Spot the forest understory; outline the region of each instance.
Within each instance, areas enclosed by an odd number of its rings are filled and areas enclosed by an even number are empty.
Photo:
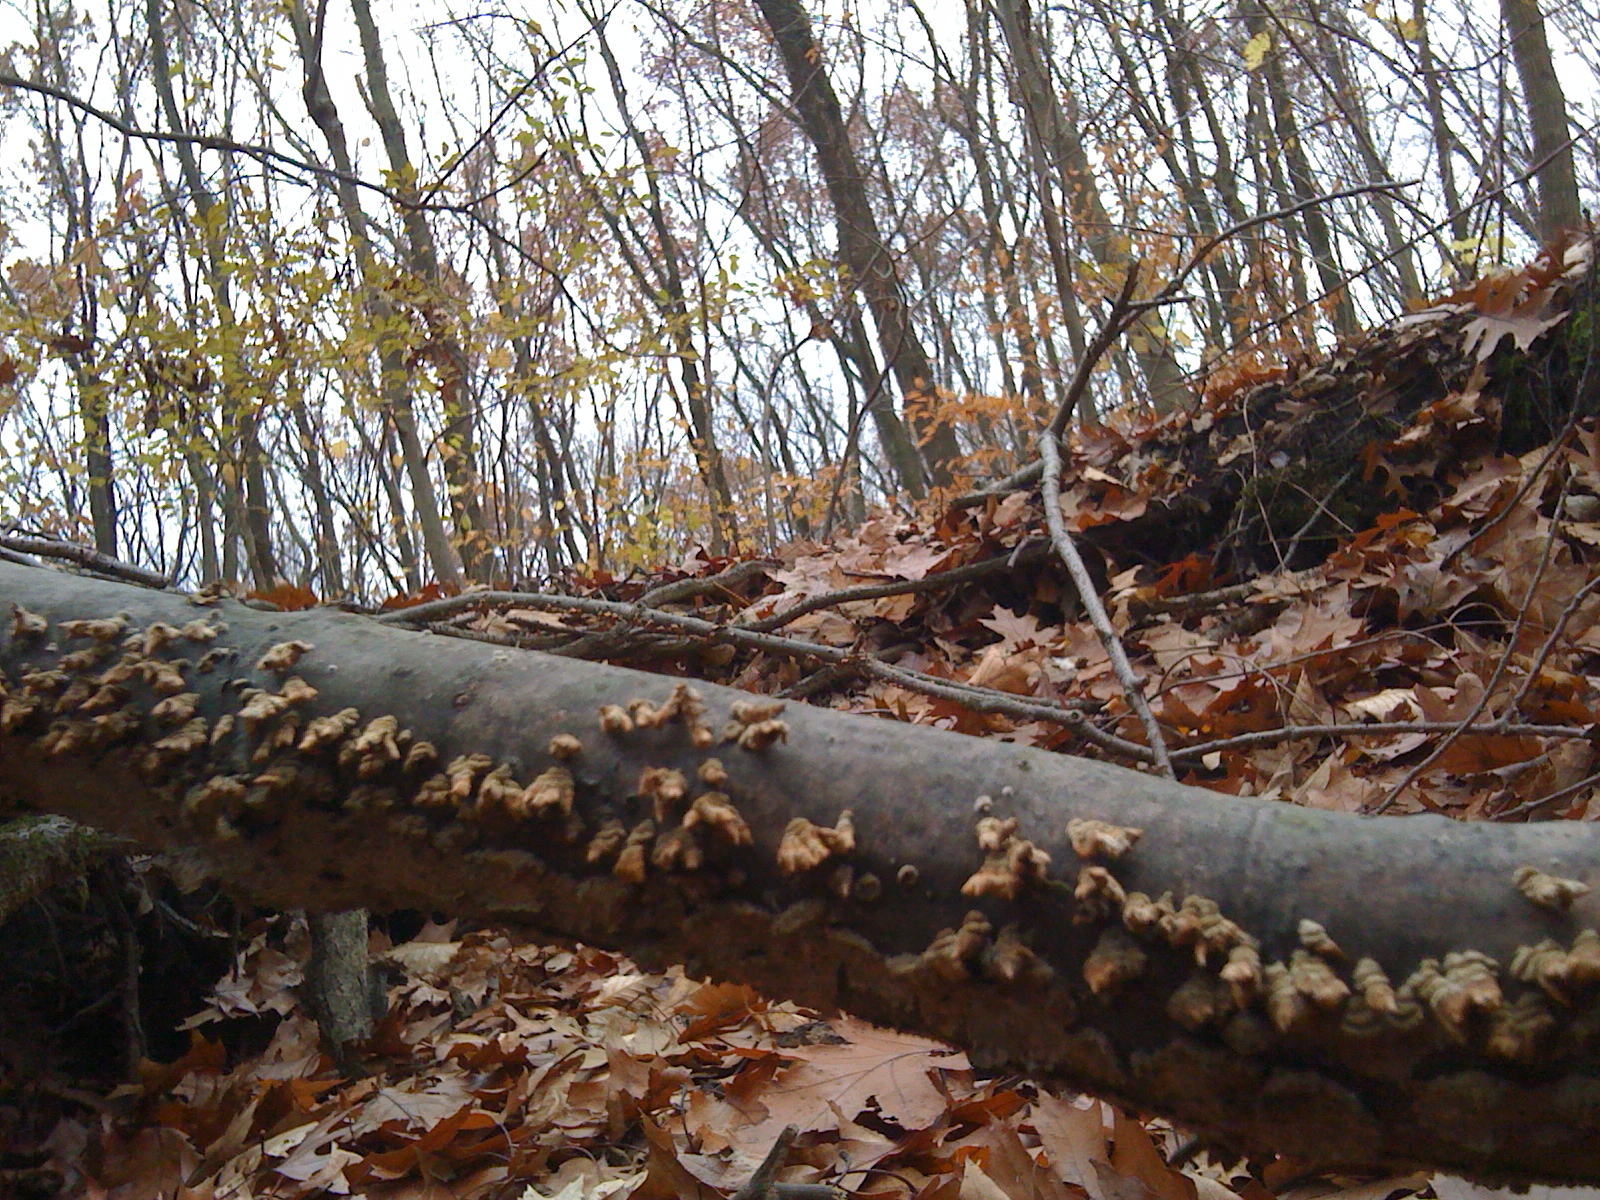
[[[574,571],[559,590],[429,588],[370,609],[372,622],[731,686],[757,695],[1121,763],[1231,795],[1348,814],[1420,814],[1506,824],[1600,820],[1594,736],[1600,700],[1600,374],[1591,242],[1556,242],[1524,270],[1493,277],[1323,354],[1213,375],[1193,413],[1078,430],[1042,486],[1060,494],[1054,535],[1036,483],[952,496],[878,515],[830,544],[792,543],[768,558],[712,557],[702,550],[623,577]],[[611,951],[416,911],[374,916],[369,945],[382,992],[377,1034],[342,1066],[326,1052],[301,992],[310,947],[304,918],[252,909],[159,855],[123,859],[117,842],[14,810],[0,832],[8,951],[0,968],[0,1194],[118,1197],[507,1196],[535,1190],[565,1200],[707,1200],[716,1195],[821,1200],[815,1184],[888,1200],[1183,1200],[1477,1198],[1478,1185],[1425,1171],[1376,1179],[1258,1154],[1007,1072],[980,1071],[950,1047],[674,970],[650,975]],[[134,570],[66,543],[7,535],[8,557],[147,584]],[[1063,560],[1076,553],[1104,601],[1100,633]],[[316,598],[290,586],[242,597],[256,609],[300,610]],[[1538,1022],[1509,1055],[1547,1051]],[[27,720],[14,676],[5,729]],[[776,1174],[750,1179],[777,1143]]]

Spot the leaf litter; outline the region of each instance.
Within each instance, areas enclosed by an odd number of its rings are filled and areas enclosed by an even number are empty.
[[[1480,281],[1321,363],[1239,365],[1216,372],[1196,413],[1083,432],[1070,446],[1062,516],[1101,561],[1108,610],[1185,783],[1341,812],[1444,812],[1466,819],[1599,819],[1592,733],[1600,719],[1600,433],[1592,419],[1569,423],[1557,441],[1511,453],[1500,443],[1507,356],[1526,354],[1563,323],[1593,251],[1586,242],[1557,245],[1523,270]],[[428,925],[407,942],[373,947],[389,978],[388,1012],[359,1079],[338,1075],[298,1000],[304,933],[283,919],[260,926],[193,1019],[190,1050],[171,1065],[148,1064],[94,1121],[64,1118],[48,1145],[76,1194],[119,1200],[313,1196],[709,1200],[743,1185],[784,1126],[801,1130],[781,1179],[891,1200],[1264,1200],[1487,1199],[1491,1190],[1444,1177],[1305,1178],[1297,1164],[1218,1162],[1168,1125],[1014,1078],[982,1079],[950,1047],[766,999],[746,987],[641,971],[624,957],[590,947],[526,944],[504,930]],[[683,657],[665,670],[869,714],[1115,760],[1116,753],[1057,720],[1006,709],[1008,698],[1084,715],[1101,731],[1137,746],[1143,737],[1101,644],[1042,547],[1044,520],[1037,492],[1018,491],[974,505],[880,515],[826,546],[797,543],[725,586],[716,577],[739,562],[698,552],[649,578],[572,577],[570,594],[631,603],[664,584],[706,580],[668,607],[734,629],[763,625],[787,638],[879,656],[901,675],[831,670],[773,648]],[[1226,415],[1265,401],[1285,420],[1312,410],[1342,387],[1366,414],[1401,414],[1398,426],[1362,450],[1363,476],[1388,502],[1306,567],[1276,542],[1268,562],[1238,552],[1238,527],[1165,563],[1129,551],[1119,537],[1150,526],[1195,485],[1183,455],[1208,438],[1218,465],[1255,462],[1263,448]],[[455,622],[467,634],[551,647],[594,633],[593,625],[521,606],[464,615]],[[1437,393],[1400,401],[1372,364],[1424,352],[1440,363]],[[230,1052],[219,1029],[272,1024],[264,1049]],[[605,657],[661,665],[653,646],[608,644]],[[980,705],[929,693],[925,680],[962,685]]]

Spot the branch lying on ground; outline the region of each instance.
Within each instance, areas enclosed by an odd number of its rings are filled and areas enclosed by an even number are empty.
[[[925,576],[916,580],[900,580],[853,586],[814,596],[769,616],[741,623],[741,627],[758,632],[769,632],[812,612],[852,602],[941,590],[1045,559],[1049,552],[1048,542],[1042,539],[1030,539],[1021,543],[1010,553]]]
[[[1320,575],[1322,567],[1313,567],[1302,571],[1254,579],[1203,592],[1195,592],[1163,597],[1134,597],[1128,604],[1129,615],[1136,618],[1151,614],[1171,614],[1178,615],[1205,612],[1251,598],[1260,593],[1263,585],[1286,589],[1296,587]]]
[[[712,576],[688,578],[659,585],[648,590],[639,597],[639,604],[654,606],[681,602],[702,596],[720,596],[725,600],[733,587],[780,566],[779,560],[762,558],[741,561]]]
[[[70,562],[80,567],[123,581],[153,588],[166,588],[170,582],[167,577],[145,568],[123,562],[90,547],[53,538],[13,533],[0,534],[0,548],[18,554],[55,559]]]

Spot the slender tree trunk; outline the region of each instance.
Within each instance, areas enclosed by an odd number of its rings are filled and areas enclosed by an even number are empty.
[[[215,526],[215,489],[210,469],[197,450],[184,449],[184,461],[196,494],[195,514],[200,555],[200,585],[206,586],[223,578],[218,556],[217,533]]]
[[[986,47],[985,24],[973,0],[967,0],[967,41],[972,73],[965,85],[956,89],[961,104],[960,113],[952,123],[968,147],[979,187],[984,225],[984,259],[986,268],[997,276],[1006,311],[996,333],[1009,387],[1010,365],[1001,331],[1009,332],[1016,341],[1021,375],[1017,388],[1041,422],[1049,419],[1037,344],[1017,273],[1015,244],[1022,240],[1023,230],[1018,228],[1015,240],[1009,243],[1005,235],[998,192],[990,159],[989,149],[980,133],[981,118],[977,92],[980,84],[981,51]]]
[[[339,550],[338,536],[332,505],[322,467],[322,450],[302,399],[297,396],[288,403],[304,459],[304,482],[311,495],[316,515],[316,546],[322,593],[325,598],[341,597],[345,590]]]
[[[259,589],[271,589],[278,581],[278,566],[272,545],[267,493],[256,426],[259,418],[249,397],[239,393],[248,368],[240,351],[242,337],[233,308],[232,287],[226,267],[226,235],[216,197],[201,172],[193,145],[182,140],[173,143],[184,182],[197,214],[204,272],[215,303],[224,360],[218,369],[223,443],[234,446],[232,469],[231,489],[243,498],[238,529],[243,538],[252,575]],[[166,17],[161,0],[146,0],[146,17],[151,47],[152,75],[166,121],[174,133],[188,132],[172,83],[172,71],[166,37]]]
[[[866,301],[876,327],[880,348],[901,392],[906,419],[922,447],[932,484],[943,487],[953,484],[961,453],[951,424],[936,419],[937,384],[931,360],[916,330],[895,260],[882,236],[866,190],[866,174],[858,159],[809,18],[798,0],[756,0],[789,77],[795,113],[816,153],[836,216],[840,257]],[[921,481],[902,480],[914,496],[921,494]]]
[[[1280,16],[1274,17],[1274,24],[1305,61],[1314,63],[1330,99],[1353,134],[1357,154],[1366,172],[1368,182],[1390,181],[1394,176],[1373,138],[1370,118],[1363,94],[1351,74],[1347,46],[1357,38],[1340,8],[1325,8],[1320,0],[1303,0],[1316,50],[1315,60],[1289,23]],[[1387,192],[1377,192],[1369,198],[1382,227],[1386,243],[1384,257],[1398,273],[1401,300],[1419,300],[1424,294],[1412,238],[1401,231],[1395,197]]]
[[[1537,0],[1501,0],[1500,10],[1523,93],[1527,119],[1532,132],[1534,168],[1539,190],[1539,232],[1547,242],[1564,232],[1583,226],[1565,98],[1545,33],[1544,17]]]
[[[857,307],[849,297],[831,322],[812,298],[805,302],[805,312],[815,330],[825,330],[847,380],[853,375],[866,388],[878,375],[878,366]],[[909,496],[919,499],[924,493],[922,459],[906,427],[891,403],[874,403],[871,412],[880,447],[896,480]],[[763,205],[759,220],[752,204],[740,207],[746,226],[778,269],[791,274],[797,270],[799,256],[780,245],[779,220]],[[747,189],[767,193],[765,182],[759,175],[761,165],[747,139],[743,139],[740,148],[741,173]],[[804,391],[810,387],[797,363],[796,369]],[[819,444],[825,459],[831,454],[825,438]],[[839,326],[844,324],[850,332],[841,334]]]
[[[1270,109],[1272,136],[1269,144],[1264,141],[1262,152],[1272,166],[1273,176],[1285,207],[1306,202],[1320,194],[1301,135],[1279,47],[1275,46],[1266,53],[1258,72],[1261,78],[1263,100]],[[1324,294],[1333,301],[1332,324],[1340,335],[1351,335],[1359,328],[1354,306],[1336,255],[1330,227],[1320,206],[1310,206],[1294,219],[1302,230]],[[1240,6],[1250,36],[1273,36],[1267,11],[1258,4],[1249,1]],[[1283,179],[1281,164],[1287,167],[1287,180]],[[1260,130],[1265,132],[1265,113]]]
[[[373,1037],[376,1002],[383,992],[371,969],[368,950],[368,912],[364,907],[334,912],[313,913],[308,916],[311,950],[305,978],[310,1007],[329,1051],[344,1070],[352,1070],[355,1046]]]
[[[1181,47],[1168,50],[1170,59],[1165,78],[1176,118],[1168,118],[1159,110],[1156,96],[1144,94],[1141,74],[1123,37],[1119,23],[1124,19],[1104,3],[1096,5],[1122,70],[1132,114],[1159,155],[1179,193],[1195,243],[1212,238],[1220,231],[1205,172],[1195,170],[1197,149],[1192,119],[1193,104],[1181,59],[1187,57]],[[1228,247],[1219,246],[1206,262],[1199,277],[1207,286],[1205,322],[1208,342],[1219,346],[1238,313],[1235,296],[1236,286],[1228,278],[1233,265]],[[1179,159],[1179,148],[1187,149],[1187,158]]]
[[[408,387],[408,373],[392,328],[398,317],[384,295],[368,231],[368,221],[353,183],[354,173],[343,125],[326,83],[321,60],[322,26],[313,25],[302,0],[294,0],[288,11],[303,64],[302,94],[309,114],[325,138],[335,168],[342,174],[335,189],[362,277],[364,306],[377,331],[378,389],[398,437],[427,556],[439,582],[459,586],[464,582],[461,562],[447,532],[417,426]]]
[[[78,293],[77,311],[68,318],[55,345],[65,355],[73,376],[82,435],[80,443],[85,488],[88,494],[92,533],[97,551],[116,556],[117,508],[109,410],[109,392],[90,357],[95,350],[98,282],[92,279],[80,262],[73,271]],[[45,138],[41,153],[54,177],[55,197],[66,218],[61,235],[62,262],[72,262],[85,239],[94,237],[86,142],[80,125],[75,138],[58,134]],[[66,88],[71,82],[60,39],[56,36],[48,10],[41,6],[34,33],[37,39],[39,70]],[[78,162],[69,161],[64,148],[76,141]]]
[[[563,471],[564,454],[555,442],[545,411],[545,401],[534,381],[537,360],[530,337],[522,330],[526,321],[521,292],[510,271],[503,237],[490,238],[490,256],[496,272],[496,295],[510,333],[513,356],[513,381],[522,392],[537,451],[537,476],[541,482],[539,539],[544,552],[546,572],[553,577],[568,563],[581,560],[571,533],[572,512]],[[495,214],[485,218],[496,221]]]
[[[73,355],[74,372],[80,403],[80,418],[84,427],[84,452],[95,550],[110,557],[117,557],[117,510],[107,389],[79,360],[79,355]]]
[[[375,466],[375,472],[387,499],[396,552],[408,590],[416,593],[422,586],[421,566],[407,517],[403,492],[390,466],[397,458],[403,459],[403,452],[398,456],[395,451],[397,437],[391,420],[384,418],[378,443],[374,446],[362,422],[352,414],[354,427],[366,453]]]
[[[1469,214],[1462,206],[1455,175],[1454,152],[1458,142],[1446,116],[1438,67],[1433,56],[1425,0],[1413,0],[1412,16],[1417,32],[1416,40],[1417,72],[1422,82],[1429,119],[1429,128],[1452,240],[1458,251],[1466,246],[1470,236]]]
[[[493,552],[482,509],[482,484],[477,462],[477,418],[469,384],[469,362],[450,308],[428,215],[414,205],[402,208],[403,244],[407,265],[429,288],[424,317],[429,326],[429,340],[439,379],[443,416],[441,457],[456,528],[456,541],[463,570],[473,581],[488,582],[493,574]],[[395,187],[404,198],[416,198],[416,169],[410,160],[404,128],[392,98],[381,42],[368,0],[350,0],[362,47],[367,86],[366,99],[381,134]]]
[[[711,389],[701,370],[707,354],[694,344],[691,313],[683,278],[686,262],[680,242],[672,229],[658,183],[658,169],[650,142],[634,120],[623,76],[606,35],[605,22],[589,14],[625,133],[639,154],[646,187],[646,207],[659,247],[655,264],[660,280],[647,288],[656,299],[676,352],[683,380],[684,402],[692,435],[692,452],[708,494],[711,515],[711,553],[721,556],[737,541],[735,506],[715,428]],[[621,235],[620,222],[612,220],[613,228]]]
[[[1025,121],[1050,164],[1076,224],[1098,265],[1113,272],[1130,270],[1133,261],[1124,240],[1117,237],[1085,149],[1063,107],[1038,44],[1029,0],[992,0],[1011,56],[1018,101]],[[1169,412],[1188,404],[1189,391],[1162,322],[1157,314],[1148,314],[1133,325],[1129,336],[1149,393],[1149,402],[1158,413]]]

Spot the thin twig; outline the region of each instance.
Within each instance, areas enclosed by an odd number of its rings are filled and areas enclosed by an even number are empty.
[[[951,508],[960,509],[980,506],[992,499],[1002,499],[1014,492],[1032,487],[1037,484],[1042,472],[1042,463],[1037,459],[1029,464],[1010,474],[981,488],[954,498],[950,503]]]
[[[1494,815],[1491,819],[1497,821],[1503,821],[1526,815],[1542,807],[1559,801],[1595,785],[1600,782],[1600,771],[1589,775],[1568,786],[1550,794],[1533,799],[1506,811]]]
[[[777,559],[752,559],[735,563],[719,573],[708,577],[693,577],[659,585],[648,590],[639,598],[639,603],[650,606],[677,603],[700,596],[723,593],[755,576],[778,568],[781,564]]]
[[[1521,703],[1536,682],[1545,663],[1565,630],[1568,623],[1583,601],[1600,589],[1600,574],[1597,574],[1572,596],[1564,607],[1557,621],[1528,668],[1523,684],[1514,697],[1508,711],[1520,711]]]
[[[1045,514],[1053,545],[1063,561],[1079,593],[1079,598],[1108,656],[1130,706],[1138,716],[1145,729],[1153,761],[1163,774],[1176,778],[1159,725],[1145,700],[1141,686],[1134,676],[1125,652],[1095,589],[1086,567],[1065,526],[1060,509],[1060,483],[1061,461],[1055,433],[1047,431],[1038,438],[1043,467],[1042,485]]]
[[[790,1148],[798,1135],[798,1126],[788,1125],[779,1133],[768,1153],[746,1184],[735,1193],[731,1200],[773,1200],[771,1195],[778,1171],[784,1166]]]
[[[1105,751],[1137,761],[1153,762],[1151,749],[1095,727],[1080,711],[929,675],[889,664],[855,650],[823,645],[618,602],[538,593],[472,592],[380,615],[377,620],[390,624],[420,624],[441,635],[516,645],[512,639],[436,623],[471,607],[515,605],[622,619],[630,625],[651,624],[672,627],[703,641],[719,641],[778,656],[822,662],[841,676],[864,676],[969,708],[1010,718],[1060,725]],[[1169,751],[1170,762],[1192,761],[1213,753],[1330,737],[1370,737],[1454,732],[1575,739],[1588,736],[1584,730],[1569,725],[1498,723],[1461,729],[1459,722],[1393,722],[1288,726],[1218,739]],[[595,639],[628,637],[626,630],[584,635]]]
[[[1315,505],[1313,512],[1292,536],[1288,545],[1279,556],[1280,566],[1286,568],[1306,534],[1310,531],[1317,519],[1327,512],[1327,506],[1338,492],[1353,477],[1360,464],[1352,464]]]
[[[1261,593],[1263,586],[1287,588],[1300,586],[1309,582],[1323,570],[1320,565],[1300,571],[1274,576],[1258,577],[1244,582],[1202,592],[1195,592],[1167,597],[1136,598],[1129,603],[1130,614],[1136,616],[1160,613],[1165,614],[1179,614],[1206,611],[1248,599]]]
[[[1174,761],[1187,761],[1224,751],[1249,749],[1286,742],[1326,737],[1387,736],[1409,734],[1445,734],[1459,732],[1469,735],[1531,736],[1552,738],[1585,739],[1590,735],[1587,729],[1568,725],[1493,722],[1464,728],[1459,721],[1414,721],[1282,726],[1210,741],[1172,750],[1171,757]]]
[[[545,161],[542,155],[516,173],[505,183],[452,204],[423,199],[351,173],[289,155],[265,145],[242,142],[222,136],[143,129],[61,87],[41,81],[25,79],[11,71],[0,71],[0,87],[31,92],[59,102],[107,126],[127,140],[162,144],[192,146],[201,149],[238,154],[287,172],[302,172],[321,180],[347,184],[378,194],[404,211],[467,214],[531,176]],[[576,38],[541,62],[523,91],[551,65],[577,44]],[[436,195],[449,175],[468,155],[464,153],[423,193],[428,196]],[[479,136],[479,142],[519,96],[514,95]]]

